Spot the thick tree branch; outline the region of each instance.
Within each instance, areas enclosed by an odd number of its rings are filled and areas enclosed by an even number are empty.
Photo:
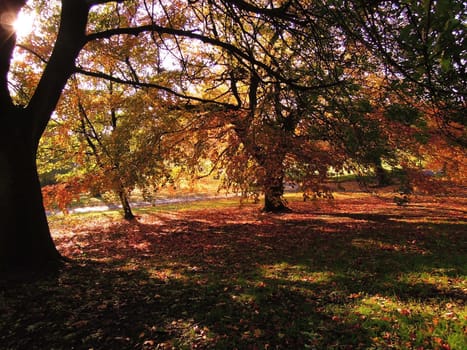
[[[271,8],[263,7],[259,7],[246,1],[240,0],[226,0],[225,2],[234,6],[242,10],[250,12],[257,14],[264,15],[273,18],[287,20],[293,20],[297,17],[287,12],[288,9],[292,3],[292,1],[288,1],[279,7],[269,7]]]

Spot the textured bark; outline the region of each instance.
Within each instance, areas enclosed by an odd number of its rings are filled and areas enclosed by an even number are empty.
[[[284,191],[283,178],[284,180],[283,169],[282,165],[279,165],[275,168],[269,169],[266,173],[263,186],[264,190],[264,204],[263,211],[266,212],[280,213],[281,212],[289,212],[290,210],[287,206],[285,201],[283,197]]]
[[[283,185],[279,185],[275,186],[270,186],[265,189],[265,198],[263,210],[265,212],[275,212],[273,213],[282,212],[288,212],[291,210],[287,207],[283,197],[283,191],[284,193]]]

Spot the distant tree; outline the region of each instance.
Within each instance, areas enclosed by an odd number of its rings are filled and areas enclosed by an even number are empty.
[[[304,107],[304,96],[318,96],[328,88],[347,83],[340,65],[336,64],[343,54],[340,41],[328,33],[336,29],[320,21],[318,13],[324,8],[317,3],[309,6],[318,14],[306,17],[295,17],[295,11],[299,10],[295,3],[284,4],[284,9],[292,12],[284,14],[278,9],[269,11],[244,2],[229,2],[214,4],[207,1],[203,17],[210,30],[222,41],[231,43],[243,50],[243,56],[234,51],[221,52],[215,60],[222,73],[217,79],[219,83],[209,91],[222,97],[231,105],[224,108],[224,126],[219,132],[229,139],[228,149],[219,153],[224,161],[214,163],[226,170],[227,184],[236,185],[243,193],[251,190],[264,192],[264,211],[280,212],[288,209],[283,199],[286,158],[292,154],[304,154],[298,142],[305,137],[296,137],[298,125],[311,116],[311,107]],[[325,158],[307,157],[317,163],[311,168],[324,167]],[[225,133],[225,126],[230,126],[231,135]],[[286,25],[295,22],[301,21],[300,25]],[[307,97],[306,104],[313,99]],[[212,114],[216,119],[220,114]]]

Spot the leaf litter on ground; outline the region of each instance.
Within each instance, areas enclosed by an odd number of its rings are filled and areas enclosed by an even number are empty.
[[[74,260],[57,275],[33,282],[10,284],[0,282],[0,343],[4,349],[111,349],[191,349],[195,348],[238,349],[305,348],[328,349],[408,348],[429,349],[464,349],[466,344],[467,326],[466,298],[467,288],[467,256],[465,197],[420,197],[405,207],[396,206],[389,198],[347,195],[330,202],[309,203],[290,201],[292,212],[278,215],[261,213],[256,205],[171,211],[141,211],[137,220],[129,222],[101,215],[84,221],[74,216],[70,225],[64,220],[51,223],[54,238],[62,254]]]

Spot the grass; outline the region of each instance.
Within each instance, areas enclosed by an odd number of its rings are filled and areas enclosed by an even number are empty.
[[[150,201],[161,201],[173,199],[199,197],[211,197],[218,192],[220,184],[220,180],[216,180],[211,177],[196,180],[196,183],[190,183],[190,181],[182,180],[173,185],[168,185],[161,187],[158,191],[151,194],[149,199],[145,197],[140,189],[134,189],[129,196],[129,200],[134,203]],[[119,200],[117,195],[111,192],[107,192],[98,197],[94,197],[89,194],[84,193],[67,205],[70,209],[82,207],[87,207],[107,205],[114,206],[119,205]],[[57,212],[59,208],[48,208],[56,212]]]
[[[234,199],[180,204],[138,209],[138,222],[121,222],[116,213],[76,215],[51,219],[51,225],[57,245],[64,254],[75,259],[75,263],[66,266],[60,274],[43,280],[14,285],[0,282],[0,343],[4,349],[195,349],[467,349],[467,313],[466,306],[467,280],[466,203],[464,198],[418,197],[406,207],[398,207],[387,197],[341,194],[335,201],[299,202],[296,194],[288,197],[293,213],[277,215],[260,213],[258,205],[246,204],[240,208]]]

